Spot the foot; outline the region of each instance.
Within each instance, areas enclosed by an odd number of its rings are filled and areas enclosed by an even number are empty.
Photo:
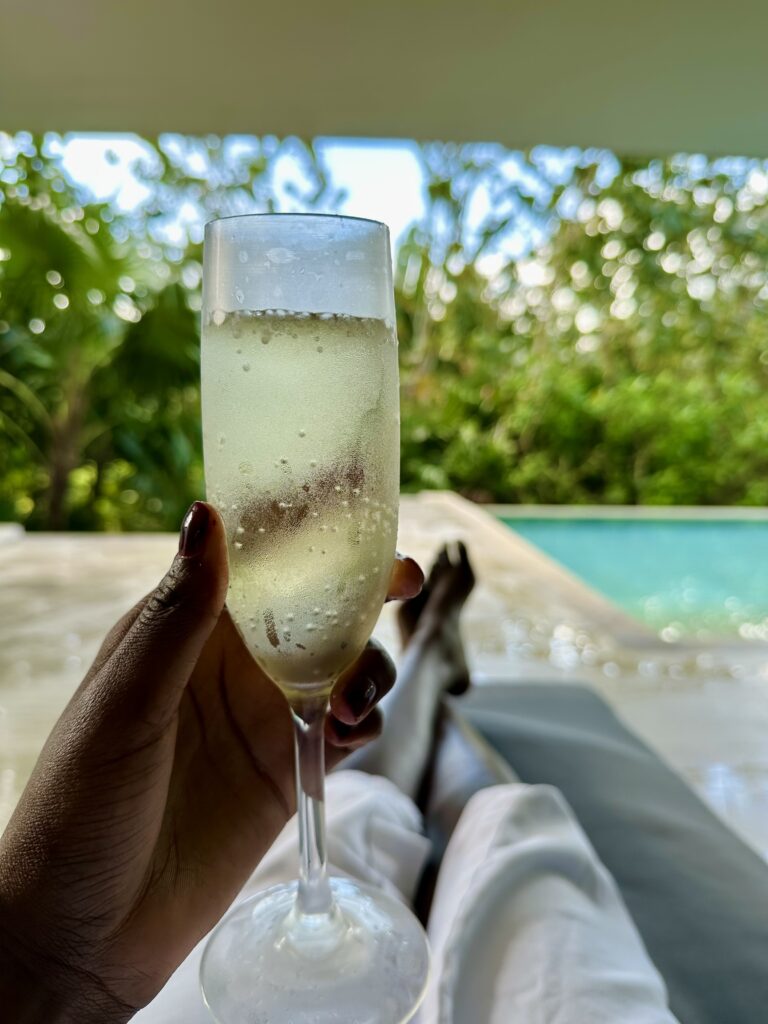
[[[397,615],[403,647],[407,646],[418,632],[420,642],[440,644],[446,658],[456,667],[451,683],[445,691],[455,695],[465,692],[471,683],[459,627],[459,621],[461,610],[475,583],[475,577],[464,543],[458,542],[453,545],[442,547],[419,596],[403,604]]]

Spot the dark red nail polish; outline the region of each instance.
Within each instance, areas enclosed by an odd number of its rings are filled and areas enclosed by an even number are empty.
[[[355,719],[358,720],[364,717],[371,709],[375,704],[377,693],[377,688],[375,682],[369,679],[366,685],[354,688],[346,696],[347,704]]]
[[[344,723],[334,717],[331,720],[332,729],[336,740],[340,743],[344,744],[355,728],[355,726]]]
[[[183,521],[179,543],[179,554],[183,557],[197,557],[202,554],[211,519],[210,511],[204,503],[196,501],[190,507]]]

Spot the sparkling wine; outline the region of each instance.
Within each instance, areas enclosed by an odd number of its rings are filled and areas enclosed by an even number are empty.
[[[215,310],[203,325],[202,346],[203,415],[207,494],[223,516],[227,531],[230,567],[228,608],[249,650],[268,675],[288,691],[324,690],[361,653],[375,624],[386,592],[395,548],[399,483],[398,445],[399,427],[396,336],[392,326],[379,319],[271,310],[224,314]]]

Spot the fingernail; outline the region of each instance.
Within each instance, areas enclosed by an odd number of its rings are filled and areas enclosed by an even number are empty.
[[[367,686],[363,688],[356,688],[347,694],[347,704],[355,719],[358,720],[364,717],[371,709],[375,703],[377,694],[377,688],[375,682],[368,680]]]
[[[202,502],[196,501],[190,507],[183,521],[180,534],[179,547],[179,554],[184,558],[196,557],[202,554],[211,519],[208,507]]]
[[[332,717],[330,720],[332,729],[335,736],[336,740],[343,744],[348,738],[355,728],[355,726],[346,724],[337,719]]]

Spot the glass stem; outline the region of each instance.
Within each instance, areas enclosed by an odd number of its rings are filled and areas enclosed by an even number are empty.
[[[295,729],[296,776],[300,855],[300,872],[297,901],[297,910],[300,915],[331,914],[335,906],[327,874],[327,857],[325,827],[325,749],[324,726],[328,705],[327,695],[319,698],[310,698],[292,703],[292,713]]]

